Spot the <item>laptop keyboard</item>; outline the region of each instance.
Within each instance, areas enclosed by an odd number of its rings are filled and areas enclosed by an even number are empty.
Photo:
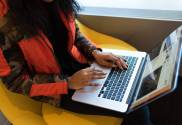
[[[128,65],[128,69],[126,70],[122,70],[114,68],[112,68],[102,88],[101,89],[101,90],[98,96],[99,97],[103,98],[117,101],[122,102],[122,100],[124,96],[126,90],[132,75],[136,65],[136,63],[138,59],[139,58],[135,57],[123,56],[122,58],[126,60]]]

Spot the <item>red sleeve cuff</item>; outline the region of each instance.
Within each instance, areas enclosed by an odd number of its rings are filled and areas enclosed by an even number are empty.
[[[51,96],[63,94],[67,94],[68,92],[68,87],[67,82],[60,82],[58,83],[54,83],[38,84],[33,84],[31,89],[30,91],[30,95],[31,97],[38,96]]]

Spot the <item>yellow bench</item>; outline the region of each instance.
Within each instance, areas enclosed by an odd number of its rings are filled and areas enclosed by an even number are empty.
[[[48,104],[44,104],[30,99],[31,98],[14,93],[11,92],[7,90],[1,81],[0,82],[0,109],[10,122],[14,125],[73,125],[77,124],[82,125],[119,125],[122,123],[122,119],[115,118],[113,117],[94,115],[84,115],[76,113],[71,112],[60,108],[56,108]],[[102,34],[90,29],[82,24],[78,22],[77,22],[79,26],[82,33],[88,38],[96,43],[99,47],[106,48],[120,49],[131,50],[136,51],[136,49],[128,44],[122,41],[106,35]]]

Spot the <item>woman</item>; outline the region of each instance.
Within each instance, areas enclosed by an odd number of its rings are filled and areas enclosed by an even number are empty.
[[[0,31],[0,76],[8,89],[14,92],[26,95],[34,99],[44,102],[73,111],[81,113],[92,114],[112,115],[117,117],[121,117],[121,115],[114,112],[71,101],[70,97],[76,89],[79,89],[85,86],[95,86],[98,84],[90,82],[95,79],[103,79],[106,74],[102,71],[89,67],[89,64],[94,61],[103,66],[110,67],[118,67],[122,70],[127,69],[127,65],[121,58],[111,54],[105,53],[100,49],[83,37],[79,30],[79,29],[74,20],[79,8],[78,4],[73,0],[0,0],[0,24],[2,24]],[[128,119],[136,118],[136,115],[142,115],[136,122],[141,125],[143,124],[147,125],[149,121],[148,117],[144,119],[144,114],[139,109],[138,113],[133,113]]]

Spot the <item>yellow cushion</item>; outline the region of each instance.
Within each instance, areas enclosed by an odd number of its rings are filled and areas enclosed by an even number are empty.
[[[77,125],[75,124],[82,125],[120,125],[122,121],[120,121],[122,120],[117,118],[104,116],[94,115],[90,115],[80,114],[72,112],[62,109],[53,107],[48,104],[44,104],[43,107],[43,117],[48,124],[49,125]]]
[[[29,112],[30,113],[26,113],[21,116],[13,121],[12,122],[13,125],[47,125],[47,124],[42,117],[42,116],[34,114],[36,113]]]
[[[43,119],[41,118],[42,108],[42,104],[39,102],[33,100],[25,96],[20,95],[15,93],[13,93],[7,90],[1,81],[0,82],[0,109],[10,122],[14,124],[12,125],[45,125],[45,123]],[[19,122],[18,123],[18,124],[15,123]],[[30,120],[29,118],[30,116]]]

